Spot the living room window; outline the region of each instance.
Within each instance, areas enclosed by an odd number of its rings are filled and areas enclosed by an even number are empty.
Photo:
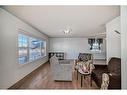
[[[101,44],[103,43],[103,39],[101,38],[90,38],[89,37],[88,42],[90,45],[90,51],[95,52],[101,52],[102,48],[101,50]]]
[[[28,36],[20,34],[18,36],[18,45],[19,51],[18,49],[19,54],[19,58],[17,59],[19,59],[19,63],[22,64],[26,63],[27,61],[28,63]]]
[[[96,52],[101,52],[100,45],[97,43],[93,43],[91,50],[91,51]]]
[[[21,64],[26,64],[26,63],[34,61],[45,56],[46,56],[46,41],[45,41],[41,39],[35,38],[37,37],[33,37],[26,35],[25,35],[21,33],[19,33],[18,38],[18,49],[19,47],[18,51],[19,55],[18,56],[18,63]]]

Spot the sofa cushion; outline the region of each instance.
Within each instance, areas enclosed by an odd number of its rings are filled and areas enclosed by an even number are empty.
[[[95,69],[94,69],[92,74],[92,78],[96,83],[98,87],[100,87],[102,82],[102,74],[107,72],[108,71],[107,66],[108,65],[95,65]]]
[[[122,59],[118,58],[113,57],[113,59],[112,57],[108,64],[108,70],[110,73],[114,73],[118,75],[121,75],[121,60]]]
[[[122,59],[118,58],[112,57],[114,58],[111,58],[107,66],[105,65],[106,66],[102,65],[95,65],[95,70],[93,70],[92,77],[93,81],[94,80],[98,87],[101,87],[102,79],[102,75],[103,73],[107,73],[109,76],[109,84],[108,89],[120,89],[121,87],[121,60]]]

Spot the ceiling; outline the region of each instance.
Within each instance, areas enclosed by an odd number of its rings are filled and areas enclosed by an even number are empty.
[[[101,36],[105,36],[104,33],[106,29],[105,28],[105,24],[116,17],[120,15],[120,6],[90,6],[86,5],[88,6],[4,6],[4,9],[8,10],[10,12],[34,27],[50,37],[84,37]],[[66,29],[70,29],[72,30],[70,34],[64,34],[64,32],[62,31]]]

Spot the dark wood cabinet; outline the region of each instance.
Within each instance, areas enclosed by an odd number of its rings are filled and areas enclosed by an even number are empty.
[[[49,52],[49,60],[53,55],[57,55],[55,56],[58,57],[59,60],[64,60],[64,52]]]

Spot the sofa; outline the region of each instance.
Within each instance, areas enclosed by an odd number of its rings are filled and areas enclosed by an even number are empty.
[[[121,89],[121,59],[120,58],[112,57],[108,63],[108,65],[95,65],[95,68],[92,73],[92,78],[95,82],[98,87],[101,88],[102,80],[102,75],[103,73],[107,73],[109,76],[109,82],[108,89]]]
[[[51,57],[50,60],[50,65],[53,78],[53,80],[58,81],[72,81],[72,70],[73,64],[71,64],[71,61],[67,60],[65,60],[59,61],[57,57],[55,55]]]

